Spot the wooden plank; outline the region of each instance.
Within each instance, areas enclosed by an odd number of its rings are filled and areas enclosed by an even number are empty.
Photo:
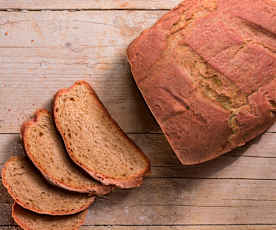
[[[12,217],[11,216],[11,203],[0,203],[0,228],[2,224],[3,225],[15,225],[15,223]],[[2,187],[2,184],[1,185]]]
[[[272,225],[256,226],[257,225],[246,226],[242,225],[234,226],[229,225],[223,226],[190,226],[184,225],[186,226],[103,226],[101,227],[83,226],[79,229],[82,230],[129,230],[127,229],[134,230],[266,230],[270,229],[271,230],[275,230],[276,226]]]
[[[98,202],[94,206],[89,209],[89,214],[85,222],[85,225],[121,225],[123,222],[123,225],[193,225],[208,224],[212,225],[219,224],[271,224],[275,225],[275,207],[264,207],[260,208],[252,207],[206,207],[182,206],[140,206],[130,207],[116,206],[116,210],[114,207],[108,207]],[[7,225],[14,224],[12,219],[10,216],[10,211],[6,213],[7,208],[5,204],[0,204],[1,209],[5,209],[5,214],[0,215],[3,221],[3,225]]]
[[[251,224],[256,225],[262,224],[267,225],[271,224],[276,225],[275,221],[276,215],[275,206],[267,207],[206,207],[184,206],[127,206],[115,205],[117,206],[108,206],[99,201],[92,207],[90,207],[88,216],[85,222],[85,225],[203,225],[207,224],[210,225],[220,224],[225,225],[229,224],[236,225],[240,224],[245,225]],[[0,204],[1,211],[3,210],[0,217],[2,226],[3,225],[15,224],[10,216],[10,210],[6,204]]]
[[[263,226],[251,225],[244,226],[246,225],[239,225],[233,226],[229,225],[223,226],[190,226],[184,225],[186,226],[101,226],[97,227],[91,226],[83,226],[79,229],[82,230],[129,230],[127,229],[134,230],[269,230],[275,230],[276,226],[274,225],[265,225]]]
[[[88,12],[35,12],[21,13],[15,12],[0,12],[0,46],[1,50],[0,55],[0,102],[1,106],[0,113],[0,133],[14,133],[19,131],[20,124],[38,108],[43,107],[50,108],[50,102],[53,96],[58,89],[70,86],[75,81],[81,79],[89,81],[94,87],[99,96],[119,125],[127,132],[142,132],[159,130],[137,89],[130,73],[126,58],[126,49],[129,43],[144,29],[154,23],[163,13],[159,11],[150,12],[116,11],[98,11]]]
[[[101,9],[169,9],[174,7],[181,1],[177,0],[172,0],[168,1],[164,0],[153,0],[149,1],[145,0],[103,0],[100,1],[96,0],[77,0],[79,1],[71,0],[67,0],[66,3],[62,0],[54,0],[42,1],[38,2],[34,0],[27,0],[29,1],[23,0],[12,1],[6,0],[0,0],[0,9],[48,9]]]
[[[177,159],[165,138],[163,134],[129,134],[129,137],[133,139],[135,143],[142,148],[144,152],[149,154],[151,160],[155,166],[162,165],[160,166],[172,165],[176,164]],[[244,146],[233,151],[230,153],[224,155],[226,156],[233,157],[238,156],[247,157],[253,157],[276,158],[276,152],[275,154],[276,145],[275,141],[276,135],[275,133],[266,133]]]
[[[8,134],[18,132],[21,123],[31,115],[36,108],[43,107],[50,108],[50,100],[57,89],[69,86],[77,79],[84,79],[92,83],[104,103],[124,130],[130,133],[161,132],[144,103],[131,78],[125,55],[126,48],[130,41],[162,15],[166,11],[108,11],[56,12],[0,12],[0,133],[7,133],[0,136],[0,168],[11,155],[23,153],[18,134]],[[85,225],[81,229],[86,230],[90,229],[103,230],[144,229],[153,230],[157,229],[188,230],[202,229],[209,230],[228,229],[232,230],[249,229],[255,230],[276,229],[276,202],[274,193],[276,189],[275,148],[273,141],[275,133],[267,133],[244,148],[221,157],[213,161],[197,166],[185,167],[180,165],[162,134],[130,134],[130,136],[151,158],[153,165],[152,175],[146,179],[143,186],[134,190],[119,190],[108,196],[100,199],[91,207]],[[130,2],[122,1],[111,1],[109,6],[105,1],[97,1],[91,0],[89,4],[95,3],[91,8],[131,8],[148,8],[160,9],[161,0],[152,1],[134,0]],[[10,205],[12,201],[3,187],[0,186],[0,229],[18,229],[10,216]],[[62,9],[61,1],[48,1],[39,5],[30,1],[10,1],[4,6],[4,0],[0,0],[0,10],[11,4],[10,8],[55,9]],[[74,1],[68,0],[66,7],[74,8],[90,7],[87,0]],[[170,4],[174,1],[162,1],[162,4]],[[270,131],[276,132],[276,124]],[[160,226],[162,225],[184,225],[180,226]],[[122,225],[142,225],[140,226],[120,226]],[[93,226],[95,225],[112,225],[110,226]]]
[[[152,165],[152,173],[150,177],[159,178],[168,178],[172,177],[179,178],[233,178],[256,179],[276,179],[276,163],[275,150],[276,146],[275,139],[275,133],[268,133],[263,135],[260,139],[251,143],[239,151],[226,154],[212,161],[200,165],[192,166],[182,166],[177,159],[163,135],[155,134],[131,134],[129,135],[134,141],[150,158]],[[24,153],[20,138],[18,134],[0,134],[0,169],[2,168],[4,163],[10,156]]]
[[[27,118],[38,108],[43,107],[50,108],[50,103],[54,94],[58,89],[70,86],[75,81],[81,79],[89,81],[94,87],[99,96],[113,117],[126,132],[161,132],[158,127],[137,89],[130,73],[126,58],[126,49],[129,43],[142,31],[154,23],[165,12],[161,11],[93,11],[59,12],[0,12],[0,77],[0,102],[1,106],[0,113],[0,133],[17,133],[21,124]],[[270,131],[276,131],[276,124]]]
[[[276,187],[276,181],[260,180],[225,179],[219,179],[215,180],[209,179],[192,179],[152,178],[147,178],[141,187],[130,190],[120,190],[118,189],[111,194],[102,198],[98,198],[98,203],[100,203],[107,208],[111,207],[115,209],[121,207],[132,207],[145,206],[149,207],[154,206],[193,206],[197,207],[201,206],[206,207],[252,207],[276,207],[276,201],[274,193]],[[3,185],[1,184],[0,188],[1,194],[0,199],[0,203],[12,203],[12,200]]]
[[[143,185],[137,189],[127,190],[117,190],[103,198],[98,198],[95,204],[90,207],[88,216],[85,223],[87,225],[159,225],[224,224],[275,224],[276,216],[276,202],[274,194],[276,187],[276,181],[259,180],[255,181],[245,180],[203,180],[181,179],[147,179]],[[12,224],[10,216],[10,207],[8,203],[4,203],[5,200],[0,200],[0,208],[5,211],[0,217],[0,225]]]
[[[181,225],[188,224],[186,225],[213,224],[275,224],[276,214],[275,206],[267,207],[264,206],[260,207],[225,207],[181,206],[177,206],[173,205],[169,206],[144,206],[140,205],[132,206],[128,206],[116,205],[115,209],[111,206],[104,206],[102,202],[97,202],[94,206],[89,209],[89,215],[85,222],[88,225],[116,225],[124,223],[126,225]]]
[[[276,225],[237,225],[233,226],[233,225],[206,226],[189,226],[185,225],[183,226],[82,226],[81,225],[80,230],[269,230],[274,230],[276,229]],[[0,226],[0,230],[21,230],[21,228],[14,226]]]
[[[19,135],[20,134],[1,134],[0,137],[0,169],[2,169],[3,165],[10,157],[14,155],[23,154],[24,152]]]

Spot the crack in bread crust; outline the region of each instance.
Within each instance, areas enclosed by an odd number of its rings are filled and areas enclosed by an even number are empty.
[[[128,57],[133,75],[146,101],[179,158],[183,164],[190,164],[199,163],[211,159],[245,143],[266,130],[276,117],[272,113],[275,109],[275,96],[271,93],[267,97],[264,88],[269,88],[270,92],[275,84],[276,68],[276,58],[275,25],[268,20],[276,10],[276,6],[267,1],[256,0],[250,4],[250,0],[241,1],[237,0],[224,1],[220,0],[215,1],[209,0],[185,0],[176,8],[163,17],[151,28],[145,32],[129,46]],[[222,110],[229,112],[227,125],[232,131],[228,137],[228,145],[224,145],[224,150],[212,150],[204,160],[202,153],[180,153],[173,142],[176,138],[168,133],[169,125],[167,121],[176,119],[185,116],[185,107],[190,106],[193,95],[199,95],[207,100],[208,106],[215,107],[219,106]],[[165,103],[164,98],[170,99],[157,88],[169,89],[170,97],[175,98],[172,94],[185,98],[185,104],[182,109],[173,109],[174,105],[179,98],[171,104]],[[184,94],[179,88],[186,81],[190,81],[189,86],[196,89]],[[165,106],[169,112],[164,122]],[[143,71],[138,72],[140,66],[144,66]],[[213,123],[217,122],[219,118],[213,118]],[[157,50],[153,56],[151,50]],[[184,129],[187,124],[180,124]],[[146,68],[149,62],[151,68]],[[150,50],[143,49],[150,46]],[[162,38],[158,41],[160,33]],[[179,80],[171,80],[175,77]],[[146,75],[145,79],[140,78]],[[139,54],[139,59],[135,58]],[[158,111],[158,107],[162,108]]]

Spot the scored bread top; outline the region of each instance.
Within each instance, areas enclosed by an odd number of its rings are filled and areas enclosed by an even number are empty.
[[[111,191],[111,187],[105,186],[95,181],[81,169],[72,162],[66,151],[62,141],[57,132],[50,114],[47,110],[37,110],[34,118],[30,121],[24,123],[21,129],[21,133],[24,145],[27,155],[48,181],[58,186],[72,191],[97,194],[102,195],[109,193]]]
[[[67,191],[46,183],[48,182],[41,176],[39,172],[25,156],[13,156],[5,164],[2,170],[2,181],[8,192],[15,201],[23,207],[36,213],[52,215],[68,215],[77,213],[88,208],[94,201],[95,197],[86,194]]]
[[[22,229],[27,230],[77,230],[83,223],[87,214],[88,210],[83,211],[79,213],[73,215],[61,216],[54,216],[38,214],[23,208],[15,202],[14,203],[12,207],[12,216],[15,221]]]
[[[276,36],[276,22],[272,19],[276,13],[276,3],[270,0],[185,0],[177,7],[164,16],[152,27],[146,30],[135,40],[131,43],[128,49],[128,58],[134,78],[144,98],[180,161],[185,165],[196,164],[207,161],[244,144],[270,127],[276,119],[275,113],[276,109]]]
[[[144,154],[123,132],[109,114],[103,105],[99,100],[96,94],[89,84],[83,81],[78,81],[72,87],[58,91],[54,100],[54,117],[57,128],[62,136],[67,150],[72,160],[89,173],[93,177],[98,180],[107,185],[112,184],[124,188],[129,188],[138,186],[142,183],[143,177],[146,173],[150,171],[150,163],[148,159]]]

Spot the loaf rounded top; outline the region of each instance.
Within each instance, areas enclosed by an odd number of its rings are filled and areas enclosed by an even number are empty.
[[[128,49],[128,58],[134,78],[145,100],[179,159],[184,164],[198,164],[212,159],[246,143],[269,128],[275,122],[276,100],[276,55],[276,25],[273,19],[276,12],[276,3],[270,0],[228,0],[185,0],[177,7],[164,16],[153,26],[145,31],[135,40],[131,43]]]

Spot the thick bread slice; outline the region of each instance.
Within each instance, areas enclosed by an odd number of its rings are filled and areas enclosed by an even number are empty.
[[[28,156],[34,164],[40,171],[47,180],[56,185],[65,189],[78,192],[98,194],[103,195],[108,193],[112,190],[110,186],[105,186],[95,181],[81,169],[74,165],[66,152],[62,141],[58,135],[53,122],[51,116],[47,110],[40,110],[36,112],[34,119],[25,123],[24,123],[21,129],[21,133],[25,149]]]
[[[22,229],[27,230],[77,230],[83,223],[87,214],[88,210],[83,211],[77,214],[64,216],[56,216],[44,215],[35,213],[23,208],[15,202],[14,203],[12,207],[12,216],[15,221]]]
[[[90,175],[104,184],[108,185],[112,184],[122,188],[126,188],[137,187],[142,183],[143,177],[146,173],[150,171],[150,163],[148,159],[144,154],[123,132],[111,117],[108,112],[98,98],[96,94],[89,84],[83,81],[78,81],[72,87],[58,91],[54,100],[54,117],[57,128],[61,134],[65,143],[68,152],[73,161],[89,173]]]
[[[264,132],[276,121],[276,25],[275,21],[276,9],[275,0],[184,0],[180,5],[165,15],[150,28],[146,30],[136,39],[131,43],[128,49],[128,58],[134,78],[146,102],[167,138],[172,148],[183,165],[197,164],[213,159],[242,145]]]
[[[80,193],[70,192],[51,185],[43,178],[39,172],[26,157],[20,156],[16,156],[10,158],[5,164],[2,170],[2,179],[3,185],[7,188],[8,192],[16,202],[25,208],[37,213],[52,215],[67,215],[77,213],[88,208],[94,201],[95,197]]]

